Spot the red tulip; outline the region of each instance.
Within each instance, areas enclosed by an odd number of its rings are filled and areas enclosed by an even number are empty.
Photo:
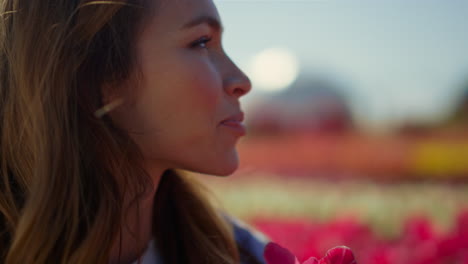
[[[352,252],[348,247],[343,246],[339,246],[331,249],[326,253],[326,256],[319,260],[315,257],[311,257],[302,264],[356,264],[356,261]],[[270,242],[265,246],[264,256],[268,264],[300,264],[296,256],[287,249],[282,247],[274,242]]]

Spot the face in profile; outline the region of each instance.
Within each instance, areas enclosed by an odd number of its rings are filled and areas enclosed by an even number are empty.
[[[122,128],[126,130],[142,151],[147,167],[168,168],[176,168],[217,175],[228,175],[238,167],[238,158],[235,145],[238,140],[245,132],[239,125],[242,115],[239,99],[251,89],[250,81],[240,69],[232,62],[223,49],[221,41],[222,35],[222,28],[219,15],[212,0],[172,0],[163,2],[148,21],[135,43],[138,65],[138,83],[127,88],[126,103],[113,112],[112,116]]]

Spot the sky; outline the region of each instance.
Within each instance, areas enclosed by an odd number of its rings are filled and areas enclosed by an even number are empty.
[[[449,114],[459,96],[461,81],[468,79],[468,0],[282,0],[214,0],[225,28],[223,40],[225,51],[249,75],[249,64],[253,56],[268,48],[277,47],[289,49],[299,58],[302,75],[322,74],[346,83],[343,88],[349,96],[352,109],[359,120],[369,125],[391,125],[407,120],[437,121]],[[256,99],[266,95],[256,90],[254,85],[252,92],[244,100],[246,104],[254,104]]]

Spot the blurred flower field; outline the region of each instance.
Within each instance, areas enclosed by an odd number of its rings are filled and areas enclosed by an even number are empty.
[[[287,176],[274,174],[240,172],[227,178],[209,177],[202,177],[204,182],[210,187],[218,201],[227,211],[250,224],[274,241],[287,247],[302,261],[311,256],[322,256],[329,248],[339,245],[346,245],[353,249],[360,264],[468,264],[468,185],[462,182],[448,183],[426,181],[390,183],[378,183],[368,180],[333,180]]]
[[[350,180],[361,178],[390,181],[436,179],[442,180],[459,179],[466,179],[468,175],[468,129],[464,129],[420,136],[387,134],[380,135],[358,132],[351,132],[340,134],[312,133],[295,133],[247,138],[239,143],[239,151],[242,169],[256,168],[265,171],[278,172],[289,175],[291,171],[296,174],[300,172],[310,177],[314,174],[329,174],[340,175]]]

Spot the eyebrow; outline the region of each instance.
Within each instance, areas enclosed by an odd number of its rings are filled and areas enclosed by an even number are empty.
[[[197,17],[194,19],[183,25],[181,29],[184,30],[197,26],[197,25],[206,24],[215,30],[219,32],[223,32],[224,28],[219,20],[211,16],[206,15],[202,15],[202,16]]]

